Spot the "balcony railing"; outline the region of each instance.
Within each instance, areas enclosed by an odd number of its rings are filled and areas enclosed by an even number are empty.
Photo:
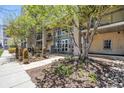
[[[124,21],[124,9],[119,11],[118,11],[108,14],[110,15],[105,15],[102,19],[100,25],[101,26],[107,25],[120,22]]]

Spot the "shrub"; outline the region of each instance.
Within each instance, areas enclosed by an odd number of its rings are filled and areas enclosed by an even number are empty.
[[[72,63],[77,60],[76,59],[75,57],[74,57],[68,56],[64,58],[64,62],[68,62],[66,63],[70,62]]]
[[[84,76],[84,71],[80,68],[78,71],[78,75],[80,78]]]
[[[2,55],[3,51],[3,49],[0,49],[0,57]]]
[[[23,57],[24,59],[28,59],[29,57],[28,50],[25,48],[23,51]]]
[[[10,48],[8,49],[9,53],[15,53],[16,52],[16,48]]]
[[[16,47],[16,45],[11,45],[8,47],[12,48]]]
[[[71,60],[71,57],[65,57],[64,60],[69,61]]]
[[[68,66],[63,65],[65,64],[61,64],[56,68],[55,72],[56,74],[63,77],[67,76],[67,77],[71,75],[73,71],[72,72],[72,67]]]
[[[95,73],[90,73],[89,76],[91,82],[96,82],[97,81],[97,77]]]
[[[24,63],[28,63],[29,59],[29,54],[27,49],[25,48],[23,51],[23,61]]]

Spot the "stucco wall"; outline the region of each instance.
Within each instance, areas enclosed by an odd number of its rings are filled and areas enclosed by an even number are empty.
[[[98,53],[113,54],[123,54],[124,56],[124,31],[120,31],[120,33],[116,32],[103,33],[95,35],[95,36],[90,49],[90,52],[94,53]],[[104,40],[111,40],[112,41],[112,45],[111,49],[104,49],[104,45],[102,44],[104,44]]]

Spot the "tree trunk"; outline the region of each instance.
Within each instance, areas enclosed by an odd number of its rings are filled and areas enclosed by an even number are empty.
[[[93,41],[94,36],[97,30],[98,26],[100,22],[99,20],[97,23],[97,20],[94,24],[94,26],[93,31],[90,31],[90,29],[91,21],[89,21],[87,30],[86,35],[83,35],[83,42],[84,40],[83,46],[84,44],[83,51],[84,49],[83,58],[84,62],[87,58],[88,60],[88,54]]]
[[[76,13],[74,16],[73,23],[73,35],[74,49],[74,55],[76,55],[80,56],[81,54],[81,33],[79,29],[79,20],[77,16],[76,17]]]
[[[84,35],[83,33],[83,54],[82,55],[83,61],[87,61],[85,60],[88,59],[89,48],[90,42],[90,30],[92,17],[90,17],[88,22],[87,25],[87,31],[86,31]]]
[[[35,54],[36,48],[36,33],[33,27],[31,30],[32,31],[31,34],[32,39],[31,40],[31,44],[32,52],[32,56],[36,55]]]
[[[46,57],[45,56],[46,52],[46,33],[44,28],[42,28],[42,56]]]

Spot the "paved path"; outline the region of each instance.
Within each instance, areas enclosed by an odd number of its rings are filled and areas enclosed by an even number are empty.
[[[1,57],[5,57],[3,58],[10,56],[12,56],[12,54],[10,54],[8,50],[4,50],[1,56]]]
[[[13,63],[10,63],[0,66],[0,88],[13,88],[17,87],[24,88],[29,88],[27,87],[31,88],[34,88],[35,86],[34,82],[33,84],[31,80],[31,79],[28,74],[24,71],[22,67],[17,63],[11,62]]]
[[[7,51],[9,50],[4,50],[0,58],[0,65],[5,64],[11,62],[13,62],[15,58],[14,54],[11,54]]]
[[[32,82],[30,77],[25,71],[21,65],[15,62],[12,62],[8,63],[8,62],[5,64],[0,65],[0,88],[20,88],[18,87],[23,88],[32,88],[36,87],[34,83]],[[13,56],[10,54],[9,53],[7,50],[5,50],[2,55],[2,57],[3,59],[1,60],[0,58],[0,61],[5,61],[4,59],[8,59]],[[9,61],[7,60],[6,61]]]
[[[61,58],[65,58],[62,56],[53,56],[55,57],[44,60],[35,62],[28,64],[22,64],[22,65],[24,69],[24,70],[28,70],[34,68],[46,65],[51,63],[55,60],[57,60]]]

